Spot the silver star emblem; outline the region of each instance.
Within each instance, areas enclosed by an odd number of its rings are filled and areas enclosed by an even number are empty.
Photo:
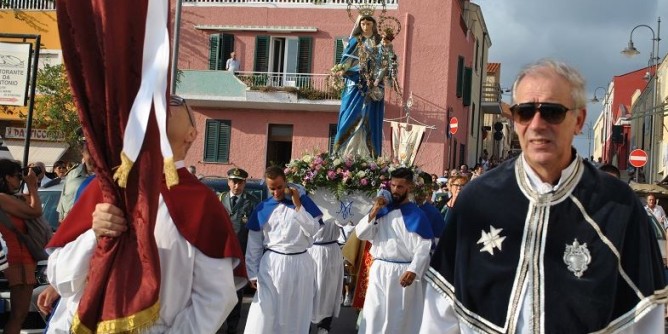
[[[499,234],[503,231],[503,227],[498,229],[490,225],[490,232],[482,231],[481,234],[481,238],[477,242],[477,244],[484,244],[480,251],[481,252],[486,251],[492,255],[494,255],[494,248],[498,248],[500,252],[502,249],[502,243],[506,237]]]

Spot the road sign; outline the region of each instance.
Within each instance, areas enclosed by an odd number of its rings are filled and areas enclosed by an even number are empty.
[[[630,153],[629,158],[629,163],[634,167],[638,168],[643,167],[647,163],[648,157],[646,152],[641,149],[635,149]]]
[[[450,129],[450,133],[453,135],[457,133],[458,127],[458,120],[456,117],[452,117],[450,120],[450,125],[449,123]]]
[[[0,43],[0,105],[17,106],[25,106],[28,79],[28,68],[30,64],[30,52],[31,44],[7,43]]]

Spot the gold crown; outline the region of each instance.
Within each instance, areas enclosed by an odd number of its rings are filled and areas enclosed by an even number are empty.
[[[386,4],[385,0],[364,0],[359,4],[355,4],[356,0],[347,0],[347,10],[349,17],[351,21],[356,22],[356,18],[353,14],[352,8],[354,5],[357,10],[359,16],[374,16],[378,4],[382,7],[381,16],[386,12]]]
[[[361,4],[357,6],[358,12],[360,16],[373,16],[375,12],[376,6],[372,4]]]

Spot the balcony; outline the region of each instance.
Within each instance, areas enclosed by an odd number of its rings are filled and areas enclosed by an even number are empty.
[[[481,109],[483,113],[490,114],[502,114],[502,91],[500,85],[496,84],[483,84],[482,88],[481,105]]]
[[[184,5],[199,6],[246,6],[269,7],[295,7],[302,8],[312,6],[318,6],[326,8],[332,8],[337,9],[346,8],[348,4],[348,0],[183,0]],[[384,0],[387,9],[397,9],[399,0]],[[380,6],[383,2],[383,0],[374,0],[366,2],[374,3]]]
[[[55,0],[0,0],[0,9],[26,10],[55,10]]]
[[[338,112],[340,104],[340,92],[329,88],[327,83],[328,75],[321,74],[288,73],[266,72],[252,72],[248,71],[238,72],[236,76],[232,73],[227,71],[201,70],[182,70],[177,87],[177,93],[197,105],[207,107],[222,108],[285,110],[320,111],[329,111]]]

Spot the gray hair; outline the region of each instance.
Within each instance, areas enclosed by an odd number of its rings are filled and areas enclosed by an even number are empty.
[[[577,109],[586,107],[587,101],[585,86],[586,83],[584,78],[578,70],[564,62],[548,58],[544,58],[525,66],[519,73],[513,85],[512,92],[513,101],[516,101],[516,94],[519,83],[527,76],[531,74],[536,74],[544,70],[551,70],[566,80],[570,85],[571,96],[575,104],[573,107]]]

